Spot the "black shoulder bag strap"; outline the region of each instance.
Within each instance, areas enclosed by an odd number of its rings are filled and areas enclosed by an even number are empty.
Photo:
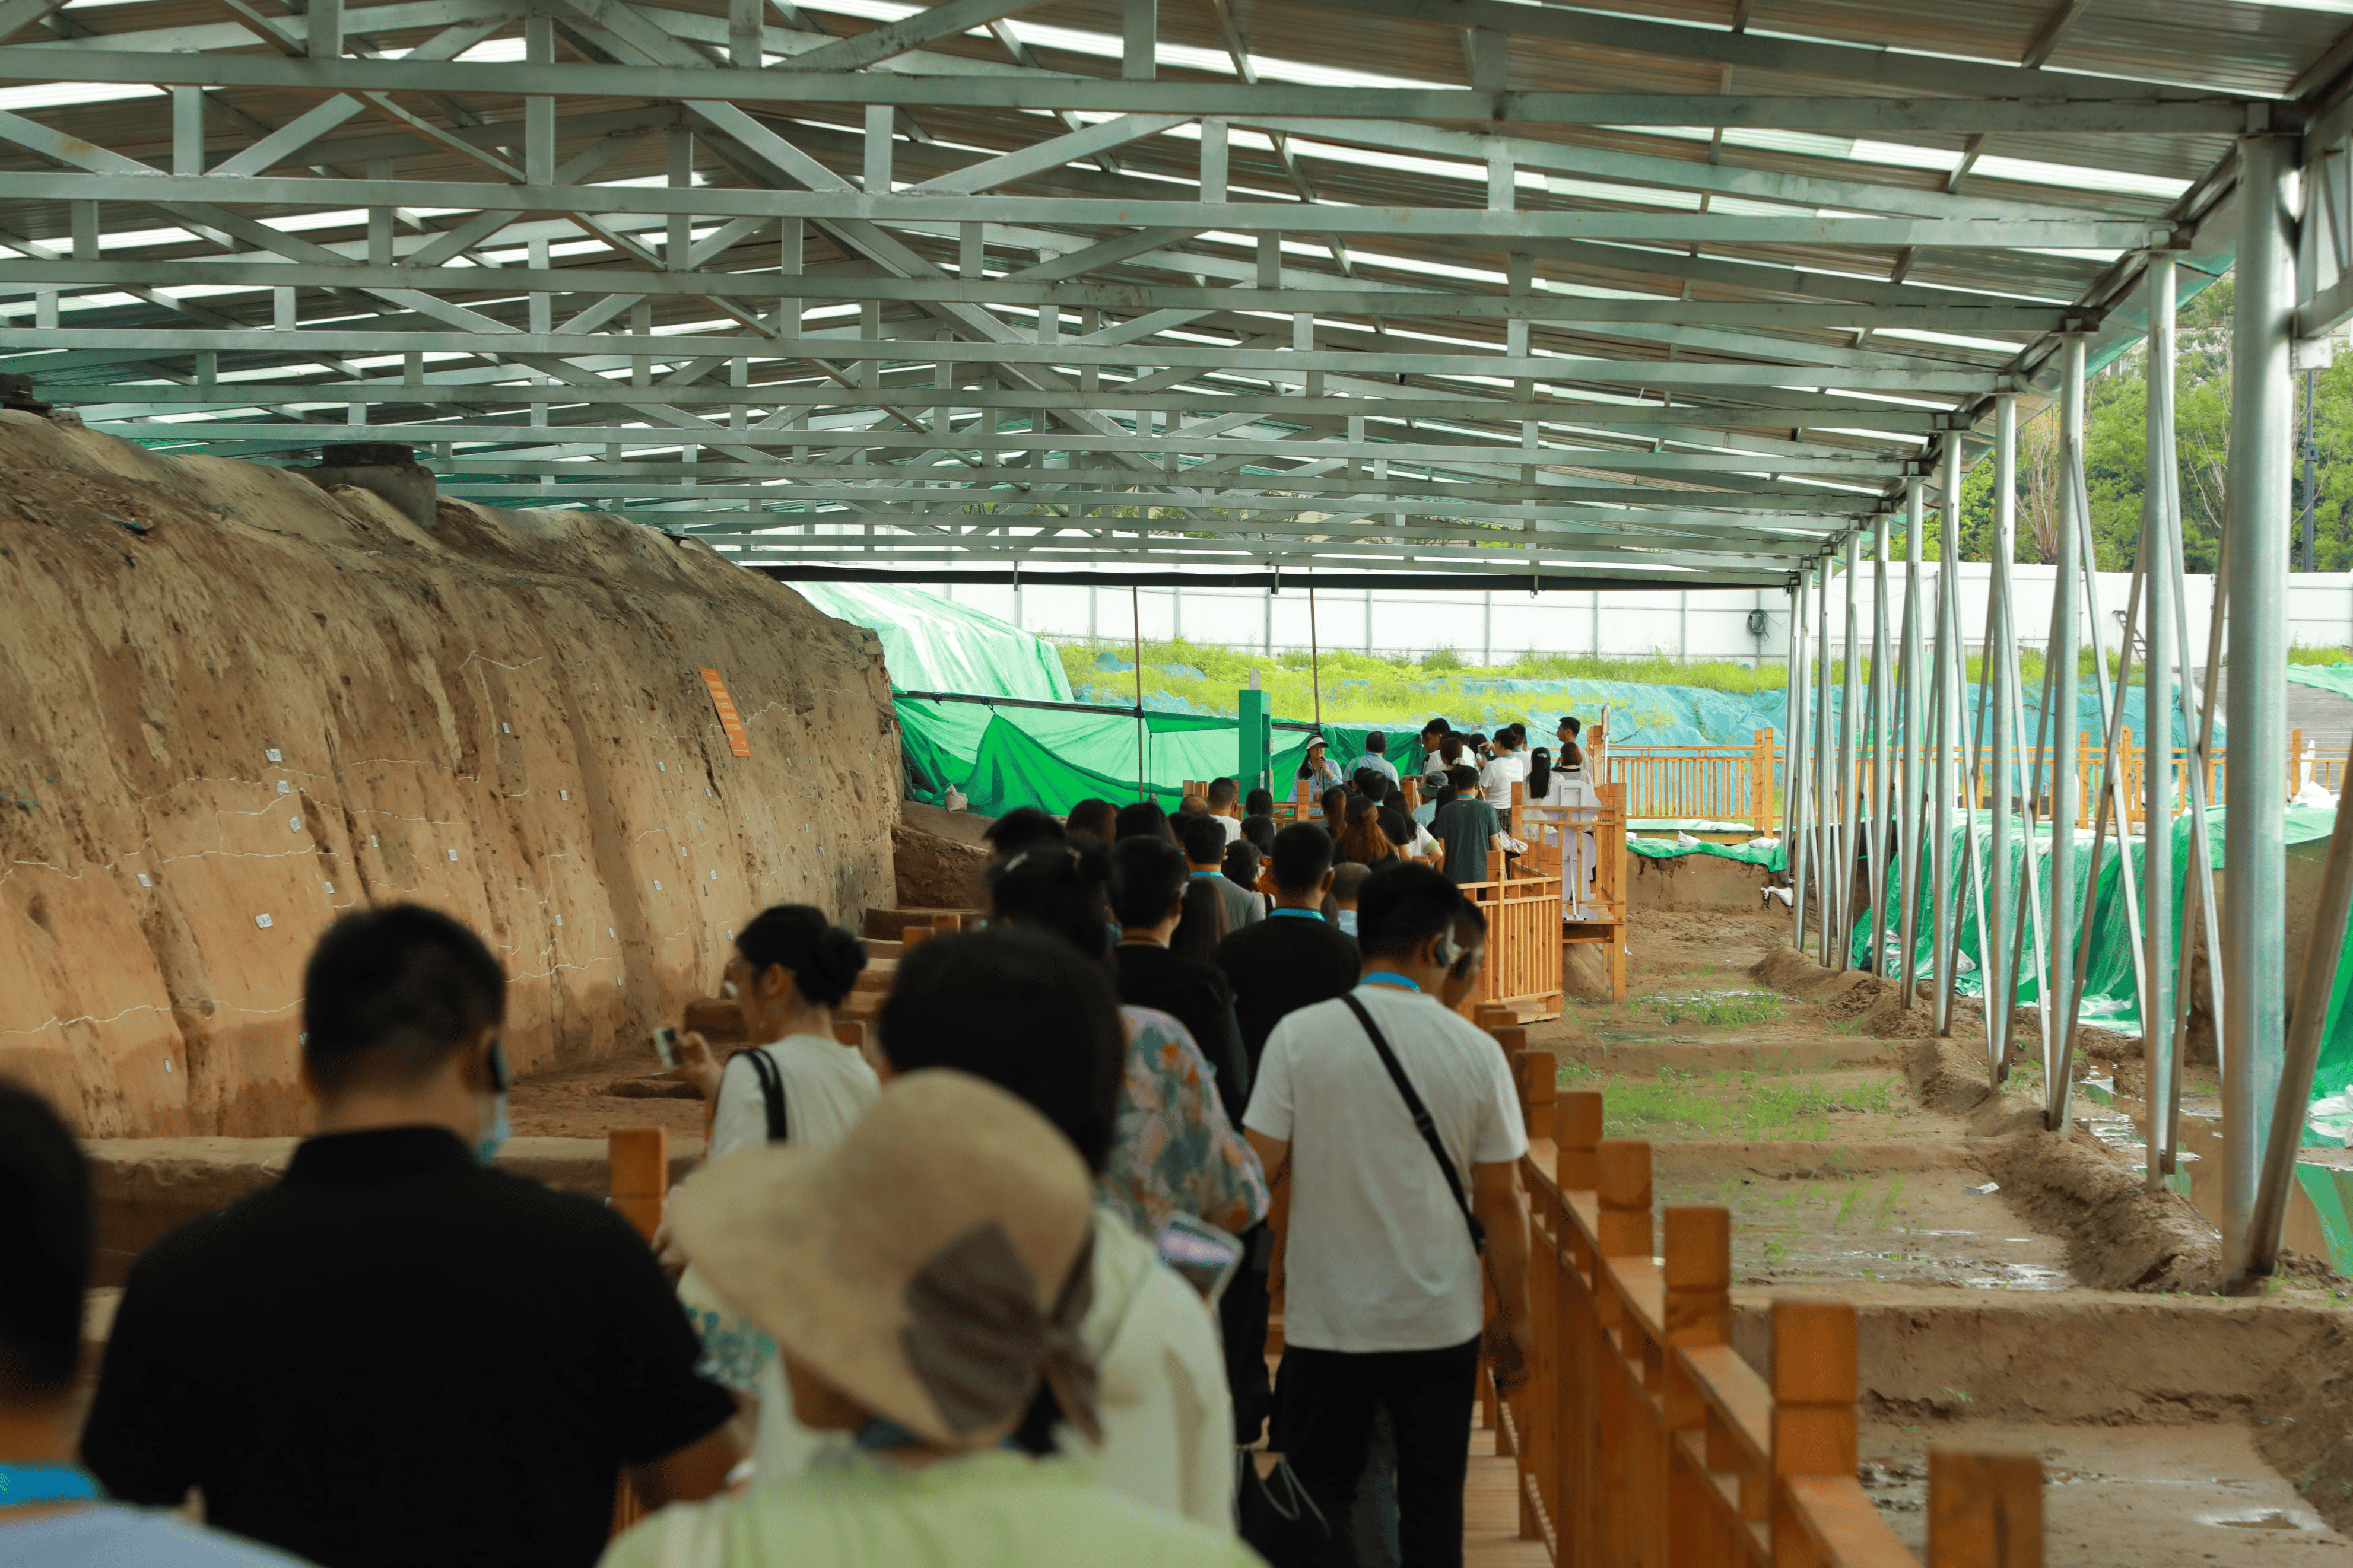
[[[1443,1147],[1429,1110],[1411,1084],[1386,1038],[1360,1001],[1351,993],[1341,997],[1364,1027],[1388,1074],[1402,1097],[1416,1127],[1440,1167],[1451,1193],[1464,1219],[1476,1254],[1483,1255],[1486,1230],[1469,1203],[1454,1164]]]
[[[768,1142],[784,1142],[788,1137],[788,1110],[786,1092],[780,1070],[764,1048],[757,1047],[735,1052],[731,1059],[747,1058],[759,1082],[765,1106]]]

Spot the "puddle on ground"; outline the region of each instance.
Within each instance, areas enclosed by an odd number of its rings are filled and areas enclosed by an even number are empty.
[[[2198,1522],[2233,1530],[2323,1532],[2328,1528],[2316,1516],[2291,1513],[2274,1509],[2253,1511],[2202,1513],[2192,1516]]]

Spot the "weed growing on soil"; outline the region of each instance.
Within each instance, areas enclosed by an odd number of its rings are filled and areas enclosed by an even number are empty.
[[[1641,1136],[1666,1127],[1686,1128],[1702,1136],[1724,1136],[1762,1141],[1826,1142],[1833,1111],[1861,1111],[1888,1114],[1895,1110],[1892,1084],[1829,1087],[1811,1075],[1768,1079],[1755,1070],[1682,1071],[1662,1068],[1653,1080],[1616,1082],[1606,1091],[1605,1129],[1610,1136]],[[1599,1076],[1595,1070],[1567,1064],[1561,1079],[1567,1084]]]
[[[1758,1026],[1770,1023],[1778,1012],[1779,998],[1770,992],[1730,991],[1696,993],[1689,995],[1654,997],[1643,1005],[1666,1025],[1691,1025],[1706,1029]]]

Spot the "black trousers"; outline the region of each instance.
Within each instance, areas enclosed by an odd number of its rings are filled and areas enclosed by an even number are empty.
[[[1400,1568],[1459,1568],[1462,1561],[1463,1497],[1480,1342],[1475,1337],[1459,1345],[1427,1351],[1356,1353],[1286,1346],[1277,1392],[1279,1436],[1290,1466],[1335,1528],[1322,1568],[1356,1568],[1356,1556],[1347,1524],[1367,1458],[1377,1408],[1387,1407],[1395,1437]]]

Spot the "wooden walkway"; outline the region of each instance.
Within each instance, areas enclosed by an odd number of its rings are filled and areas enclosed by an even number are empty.
[[[1465,1496],[1464,1568],[1552,1568],[1542,1542],[1519,1538],[1518,1480],[1514,1460],[1495,1455],[1495,1432],[1476,1424],[1474,1417]]]

